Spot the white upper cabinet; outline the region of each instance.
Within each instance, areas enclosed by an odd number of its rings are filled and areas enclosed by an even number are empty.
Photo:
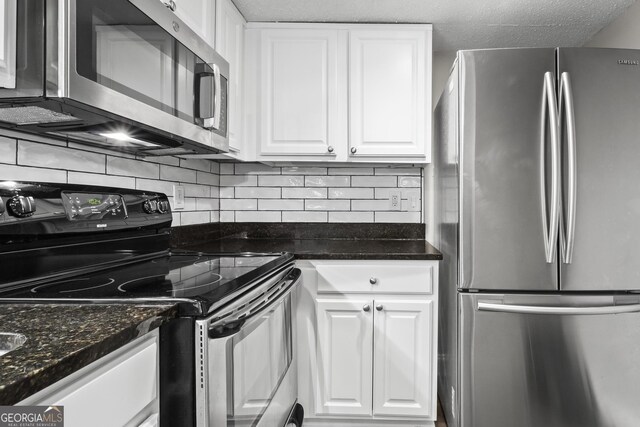
[[[422,29],[400,31],[394,28],[369,30],[349,31],[349,154],[355,156],[381,156],[385,158],[403,156],[425,157],[426,136],[430,130],[428,120],[429,106],[427,100],[431,100],[430,87],[427,72],[428,67],[427,56],[428,32]]]
[[[177,17],[202,38],[211,46],[214,47],[215,35],[214,27],[215,23],[215,1],[209,0],[159,0],[173,11]]]
[[[342,24],[249,24],[247,35],[247,67],[258,71],[247,73],[247,133],[254,136],[257,161],[302,161],[422,163],[430,161],[431,107],[431,26],[426,24],[396,25]]]
[[[338,122],[338,33],[332,30],[274,30],[264,30],[261,37],[260,110],[262,122],[260,129],[261,144],[259,155],[314,155],[336,157],[336,146],[339,142]]]
[[[242,124],[243,104],[242,99],[243,95],[244,51],[244,31],[246,22],[231,0],[217,0],[216,5],[216,51],[228,61],[230,68],[228,102],[228,122],[227,126],[228,132],[230,154],[242,157]]]

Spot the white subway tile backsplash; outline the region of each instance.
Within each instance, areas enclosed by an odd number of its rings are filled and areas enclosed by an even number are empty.
[[[233,210],[237,211],[248,210],[257,210],[258,206],[256,199],[220,199],[220,210]]]
[[[180,164],[180,159],[170,156],[154,156],[152,157],[138,157],[139,160],[142,160],[147,161],[152,163],[156,163],[168,165],[173,166],[179,166]]]
[[[258,176],[258,186],[283,187],[300,187],[304,186],[304,176],[291,176],[269,175],[264,176]]]
[[[281,199],[281,189],[274,187],[237,187],[235,190],[235,197],[240,198],[246,198],[269,199]]]
[[[235,175],[261,175],[274,174],[278,175],[281,173],[279,168],[257,163],[235,163]]]
[[[105,173],[105,155],[79,150],[70,150],[66,147],[57,146],[33,142],[23,141],[18,141],[18,165],[72,170],[99,173]]]
[[[195,184],[181,184],[185,190],[185,197],[201,197],[206,198],[211,197],[211,188],[210,186]]]
[[[351,180],[351,187],[397,187],[397,183],[398,181],[396,176],[354,176]]]
[[[160,179],[165,180],[179,182],[183,182],[196,183],[196,171],[179,167],[164,165],[160,165]]]
[[[375,188],[375,199],[389,199],[389,192],[392,190],[397,190],[397,188]],[[401,188],[401,195],[402,199],[408,199],[412,193],[420,198],[420,193],[421,193],[419,188]]]
[[[107,186],[125,188],[135,188],[135,178],[131,177],[111,176],[107,175],[68,171],[68,183],[102,186]]]
[[[387,200],[353,200],[351,203],[351,211],[383,211],[390,210],[389,201]]]
[[[133,176],[133,177],[153,179],[159,179],[159,173],[160,165],[147,162],[143,160],[136,160],[119,157],[107,156],[107,174],[114,175]]]
[[[254,187],[257,186],[258,178],[256,175],[224,175],[220,174],[220,186],[235,186],[233,187],[242,186],[250,186]]]
[[[287,211],[282,213],[282,222],[328,222],[328,212],[316,211]]]
[[[305,176],[305,187],[348,187],[350,184],[350,176]]]
[[[0,180],[11,180],[16,181],[20,180],[29,181],[35,181],[59,183],[67,183],[67,171],[63,170],[19,166],[4,164],[0,164]]]
[[[235,222],[282,222],[282,217],[281,212],[275,211],[236,211],[235,214]]]
[[[374,194],[374,188],[330,188],[329,190],[328,197],[331,199],[372,199]]]
[[[217,174],[207,172],[197,171],[196,174],[196,182],[199,184],[204,184],[212,186],[216,186],[216,187],[220,185],[220,176]]]
[[[4,137],[0,137],[0,163],[16,164],[17,158],[17,141],[14,139]]]
[[[212,161],[210,163],[210,171],[211,173],[220,174],[220,164],[216,162]]]
[[[173,183],[171,182],[155,180],[144,179],[140,178],[135,178],[136,182],[135,189],[159,192],[172,195],[173,193]]]
[[[185,198],[184,208],[182,209],[179,210],[181,211],[195,211],[197,210],[196,205],[196,198]]]
[[[219,218],[220,218],[220,222],[235,222],[235,212],[233,211],[225,211],[221,210]]]
[[[338,175],[347,175],[351,176],[362,175],[374,175],[374,168],[364,167],[329,167],[328,170],[328,174],[333,176]]]
[[[192,169],[205,172],[211,172],[211,161],[206,159],[180,159],[179,165],[181,168]]]
[[[180,217],[180,213],[178,212],[173,212],[172,210],[172,226],[180,226],[181,224]],[[173,210],[173,207],[172,208]]]
[[[416,176],[421,176],[421,168],[415,167],[387,167],[383,168],[377,167],[375,169],[375,175],[389,175],[398,176],[403,175],[407,176],[411,175]]]
[[[420,212],[375,212],[375,222],[400,223],[419,223],[421,219],[421,215]]]
[[[220,207],[219,198],[197,198],[195,200],[196,204],[195,209],[199,211],[205,210],[210,211],[218,211]]]
[[[304,210],[304,201],[300,200],[268,199],[259,199],[258,202],[258,210],[263,211],[283,211]]]
[[[333,223],[334,222],[342,222],[363,223],[374,222],[374,212],[329,212],[329,216],[328,221]]]
[[[234,163],[223,163],[219,164],[219,173],[222,175],[232,175],[235,173],[234,170]]]
[[[398,177],[398,186],[401,187],[412,187],[416,188],[421,187],[421,178],[419,177],[407,177],[401,176],[403,177]]]
[[[181,225],[187,225],[207,223],[211,222],[211,217],[210,212],[206,212],[181,212],[180,217]]]
[[[305,210],[326,211],[349,211],[351,201],[347,200],[305,200]]]
[[[327,188],[282,188],[282,198],[285,199],[327,199]]]
[[[291,166],[287,167],[282,167],[280,172],[284,175],[327,175],[327,168],[321,167],[306,167]]]
[[[238,190],[240,188],[253,188],[251,187],[240,187],[236,188],[232,187],[220,187],[219,190],[219,197],[222,198],[234,198],[235,194],[234,190]]]

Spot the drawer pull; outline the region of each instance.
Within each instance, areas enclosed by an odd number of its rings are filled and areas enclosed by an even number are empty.
[[[369,280],[370,284],[374,285],[378,283],[378,279],[374,277],[371,277]]]
[[[369,304],[365,304],[363,307],[363,311],[368,312],[370,311],[370,306]]]
[[[382,311],[383,309],[383,305],[379,304],[377,305],[376,306],[376,310],[378,311]]]

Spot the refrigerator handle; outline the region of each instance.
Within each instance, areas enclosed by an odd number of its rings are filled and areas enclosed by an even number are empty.
[[[478,301],[478,311],[485,311],[524,314],[541,314],[564,315],[604,315],[640,312],[640,304],[633,304],[606,306],[587,306],[583,307],[567,306],[541,306],[505,304],[493,302]]]
[[[569,72],[562,72],[560,82],[560,92],[559,114],[561,119],[565,116],[565,122],[567,141],[567,202],[566,225],[562,222],[562,227],[563,231],[561,235],[562,259],[562,263],[569,264],[572,262],[572,257],[574,245],[576,208],[577,180],[576,136],[576,130],[572,87]]]
[[[540,178],[541,210],[546,261],[548,263],[553,263],[557,244],[560,201],[560,184],[559,179],[560,171],[559,122],[558,106],[554,82],[553,72],[545,72],[544,79],[543,98],[541,111],[540,148]],[[549,215],[547,214],[546,155],[547,114],[549,118],[549,130],[551,142],[550,146],[551,154],[551,198]]]

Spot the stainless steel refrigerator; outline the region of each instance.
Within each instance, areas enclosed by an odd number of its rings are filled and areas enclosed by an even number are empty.
[[[460,51],[435,112],[434,170],[435,241],[445,256],[440,275],[439,392],[449,427],[579,427],[600,426],[633,427],[640,425],[640,51],[611,49],[557,48]]]

